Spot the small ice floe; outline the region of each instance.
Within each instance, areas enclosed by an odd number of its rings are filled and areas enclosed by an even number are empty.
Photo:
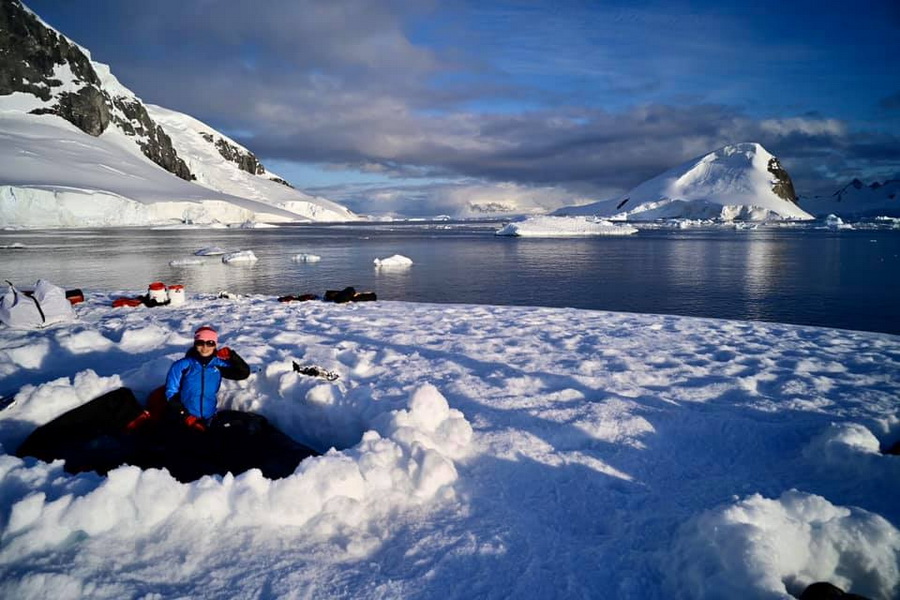
[[[853,229],[853,226],[851,224],[847,224],[838,216],[833,214],[829,214],[825,219],[825,224],[826,228],[835,230],[842,229]]]
[[[222,256],[222,262],[228,264],[251,263],[258,261],[258,259],[255,255],[252,250],[244,250],[229,253]]]
[[[229,225],[229,228],[250,229],[276,228],[279,226],[272,224],[266,223],[262,223],[251,221],[246,221],[239,224],[235,224]]]
[[[635,227],[625,224],[616,224],[606,220],[578,217],[537,216],[528,218],[523,221],[510,223],[496,231],[494,235],[503,236],[536,237],[565,237],[611,235],[629,235],[639,232]]]
[[[5,245],[0,245],[0,249],[25,249],[26,245],[25,244],[16,242],[16,243],[9,244]]]
[[[312,254],[301,253],[293,256],[291,260],[295,262],[310,263],[318,262],[321,260],[321,256],[316,255]]]
[[[223,255],[227,253],[227,250],[217,246],[213,246],[202,248],[194,252],[194,255],[199,256],[212,256]]]
[[[169,266],[177,267],[184,266],[201,265],[205,263],[204,259],[201,257],[184,257],[186,258],[175,259],[168,262]]]
[[[376,269],[384,268],[385,269],[405,269],[412,266],[413,262],[410,258],[397,254],[384,259],[375,258],[373,261]]]

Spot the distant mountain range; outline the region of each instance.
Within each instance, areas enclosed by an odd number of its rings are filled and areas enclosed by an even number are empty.
[[[568,207],[555,211],[554,215],[594,215],[618,220],[641,221],[676,218],[761,221],[766,220],[808,220],[814,217],[799,207],[790,177],[776,158],[758,143],[747,142],[726,146],[677,166],[639,185],[623,195],[607,200],[575,207]]]
[[[873,217],[877,216],[900,217],[900,181],[894,180],[867,185],[855,178],[853,181],[830,196],[800,197],[800,205],[807,211],[818,216],[824,216],[832,214],[844,217]]]
[[[112,75],[108,66],[91,60],[90,53],[49,26],[18,0],[0,0],[0,225],[63,227],[68,226],[140,225],[177,221],[237,223],[247,221],[348,221],[359,217],[333,201],[305,194],[265,168],[254,154],[228,137],[190,116],[144,103]]]

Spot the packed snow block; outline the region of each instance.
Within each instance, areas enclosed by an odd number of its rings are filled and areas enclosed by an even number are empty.
[[[41,279],[36,282],[35,288],[30,294],[16,289],[11,282],[5,295],[0,298],[0,321],[11,327],[21,329],[30,329],[41,328],[56,323],[70,321],[75,319],[75,313],[65,291],[61,288]]]
[[[65,460],[67,472],[97,471],[103,473],[127,462],[126,449],[117,438],[126,425],[142,413],[143,409],[129,388],[118,388],[67,412],[33,431],[15,452],[20,458],[34,457],[47,462],[59,459]]]

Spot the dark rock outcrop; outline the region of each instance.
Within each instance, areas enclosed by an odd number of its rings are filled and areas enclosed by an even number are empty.
[[[20,92],[31,94],[48,103],[48,106],[34,110],[32,114],[55,114],[68,121],[86,133],[95,137],[101,135],[111,123],[128,135],[137,138],[136,143],[150,160],[185,180],[195,179],[186,164],[177,154],[168,136],[150,117],[145,108],[135,97],[112,96],[106,91],[91,61],[79,47],[46,26],[21,4],[20,0],[0,0],[0,96]],[[66,65],[71,72],[77,91],[57,90],[65,83],[55,77],[58,68]]]
[[[295,190],[294,186],[285,180],[279,177],[270,177],[270,180],[288,187]]]
[[[774,193],[781,198],[796,204],[798,203],[798,198],[796,194],[790,177],[786,170],[781,166],[777,158],[774,157],[770,159],[767,168],[768,172],[774,176],[775,180],[772,188]]]
[[[248,151],[243,150],[221,138],[216,140],[215,145],[220,154],[227,160],[236,164],[242,170],[254,175],[261,175],[266,171],[255,155]]]

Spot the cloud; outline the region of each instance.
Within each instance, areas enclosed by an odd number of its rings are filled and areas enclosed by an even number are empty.
[[[768,12],[749,5],[696,14],[656,2],[635,9],[632,3],[581,4],[563,9],[553,3],[524,4],[342,0],[269,0],[161,0],[151,3],[86,0],[102,18],[85,21],[101,30],[94,53],[145,100],[191,114],[240,141],[265,161],[349,169],[377,176],[377,185],[329,190],[361,212],[435,213],[466,205],[465,196],[484,204],[513,202],[532,208],[573,198],[596,200],[612,197],[671,167],[730,143],[756,140],[782,159],[800,194],[829,193],[853,177],[870,180],[897,172],[897,134],[863,130],[845,120],[810,113],[808,106],[786,110],[772,104],[817,78],[802,76],[811,64],[819,77],[834,70],[822,54],[833,45],[811,45],[804,29],[786,37]],[[55,3],[58,11],[83,12],[78,6]],[[896,94],[882,99],[883,110],[897,105]],[[305,184],[280,166],[283,174],[301,189]]]

